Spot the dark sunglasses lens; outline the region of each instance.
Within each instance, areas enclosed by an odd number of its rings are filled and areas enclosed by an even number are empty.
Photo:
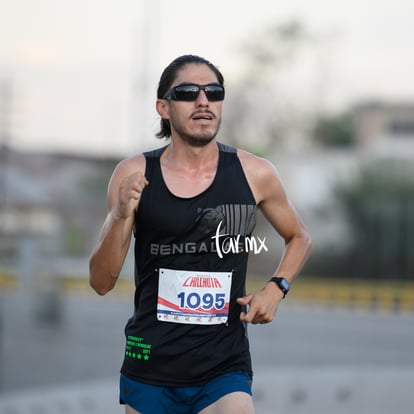
[[[173,93],[169,94],[173,100],[182,101],[195,101],[199,94],[200,86],[195,84],[183,84],[173,88]],[[211,101],[220,101],[224,100],[225,91],[223,86],[215,84],[209,84],[201,87],[204,91],[208,100]]]
[[[197,98],[200,88],[196,85],[180,85],[174,88],[175,92],[175,99],[181,101],[195,101]]]
[[[222,86],[218,85],[208,85],[204,88],[206,95],[207,99],[210,101],[219,101],[224,100],[224,96],[225,94],[224,89]]]

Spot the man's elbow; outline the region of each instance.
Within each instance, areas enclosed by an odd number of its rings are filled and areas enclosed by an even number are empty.
[[[303,232],[302,230],[302,237],[304,241],[305,248],[307,252],[307,254],[308,256],[311,252],[313,245],[312,237],[311,236],[308,230],[304,230]]]
[[[113,289],[114,285],[115,284],[103,283],[102,281],[98,280],[95,279],[92,274],[91,274],[89,278],[89,283],[92,288],[99,296],[103,296],[105,295]]]
[[[98,295],[103,296],[105,295],[115,287],[116,278],[108,277],[110,276],[105,277],[102,269],[97,269],[93,264],[93,262],[90,262],[89,271],[89,283],[91,287]]]
[[[107,294],[111,289],[107,287],[96,283],[90,278],[89,281],[89,283],[92,288],[99,296],[103,296]]]

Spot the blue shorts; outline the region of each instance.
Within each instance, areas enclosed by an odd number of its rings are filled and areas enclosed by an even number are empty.
[[[245,392],[252,396],[252,378],[248,373],[242,372],[234,372],[219,376],[205,385],[192,387],[165,387],[146,384],[131,379],[123,375],[120,378],[120,403],[128,405],[142,414],[195,414],[212,404],[227,394],[234,392]]]

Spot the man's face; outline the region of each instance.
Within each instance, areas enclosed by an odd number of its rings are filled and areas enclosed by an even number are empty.
[[[195,146],[203,146],[207,144],[216,137],[220,126],[223,101],[209,101],[204,91],[201,89],[195,101],[180,101],[170,100],[166,101],[165,108],[167,116],[160,114],[165,118],[169,119],[171,124],[172,138],[177,137]],[[194,84],[199,85],[218,84],[218,81],[213,71],[206,64],[187,64],[178,72],[175,80],[171,87],[183,84]]]

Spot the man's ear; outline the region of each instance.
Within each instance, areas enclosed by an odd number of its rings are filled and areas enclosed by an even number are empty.
[[[158,99],[156,102],[156,109],[161,118],[166,119],[170,119],[169,112],[169,108],[168,103],[166,100],[162,99]]]

